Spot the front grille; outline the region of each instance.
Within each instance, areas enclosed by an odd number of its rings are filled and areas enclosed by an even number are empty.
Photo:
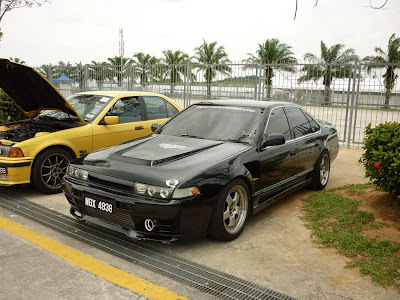
[[[127,213],[116,210],[111,213],[106,212],[96,209],[90,207],[86,207],[86,214],[93,217],[100,219],[108,223],[110,223],[114,225],[118,225],[128,229],[132,229],[135,228],[134,223],[131,216]]]
[[[94,176],[89,174],[88,179],[91,182],[99,184],[105,186],[110,187],[114,189],[119,190],[131,192],[132,188],[132,186],[118,183],[111,181],[112,179],[110,178],[106,180],[104,179],[99,178],[98,176]]]

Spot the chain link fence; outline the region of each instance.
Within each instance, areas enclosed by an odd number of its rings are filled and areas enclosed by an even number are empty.
[[[357,148],[362,147],[365,127],[371,122],[373,126],[380,123],[390,121],[400,121],[400,87],[397,79],[400,68],[400,64],[372,64],[356,63],[348,65],[284,64],[253,65],[245,64],[213,65],[188,64],[178,65],[129,65],[119,66],[103,64],[93,65],[76,65],[42,66],[37,69],[67,97],[76,92],[96,90],[138,90],[165,94],[185,107],[195,102],[213,99],[243,99],[265,101],[275,100],[292,102],[302,105],[317,118],[330,122],[336,126],[342,146]]]

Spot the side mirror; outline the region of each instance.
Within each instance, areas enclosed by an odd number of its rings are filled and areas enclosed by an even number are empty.
[[[105,116],[104,119],[104,123],[107,125],[112,125],[119,124],[119,117],[117,116]]]
[[[151,129],[153,133],[154,132],[160,128],[161,126],[161,124],[155,123],[151,125]]]
[[[285,139],[284,135],[280,134],[272,133],[266,136],[263,141],[261,147],[263,149],[269,146],[281,145],[285,143]]]

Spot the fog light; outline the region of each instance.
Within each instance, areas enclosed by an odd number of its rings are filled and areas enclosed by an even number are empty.
[[[0,180],[3,181],[8,181],[9,180],[8,175],[4,174],[0,174]]]
[[[146,230],[150,232],[154,230],[158,225],[156,220],[148,219],[146,219],[144,223],[144,226]]]

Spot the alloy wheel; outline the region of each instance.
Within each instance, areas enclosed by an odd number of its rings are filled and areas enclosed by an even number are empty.
[[[330,170],[330,162],[329,155],[327,154],[325,154],[322,158],[320,166],[320,182],[323,186],[327,184],[329,178]]]
[[[61,182],[63,177],[66,173],[66,169],[69,163],[69,158],[64,155],[60,153],[54,153],[45,159],[41,167],[41,177],[43,182],[47,187],[52,188],[57,188],[61,187]]]
[[[244,187],[240,185],[236,185],[231,189],[226,198],[225,202],[225,206],[223,214],[223,221],[225,228],[228,233],[233,234],[237,233],[243,226],[246,220],[248,208],[248,196],[246,191]]]

